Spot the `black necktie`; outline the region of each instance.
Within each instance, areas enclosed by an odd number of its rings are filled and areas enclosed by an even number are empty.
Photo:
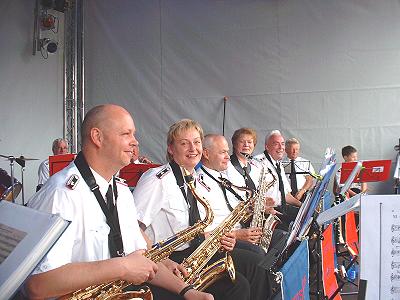
[[[108,237],[108,243],[111,257],[117,257],[121,255],[118,255],[117,247],[115,239],[116,236],[120,236],[120,233],[115,232],[112,227],[110,227],[110,231]],[[107,207],[109,211],[112,218],[118,217],[117,212],[115,208],[113,197],[113,192],[111,184],[110,184],[107,191],[105,198],[107,203]]]
[[[291,168],[290,175],[291,187],[292,191],[291,193],[294,197],[297,194],[298,190],[297,183],[297,179],[295,167],[295,161],[292,159],[290,162]]]
[[[196,222],[200,220],[200,216],[197,204],[197,202],[190,189],[187,189],[187,200],[190,207],[189,208],[189,225],[191,226],[195,224]]]
[[[285,197],[284,186],[282,178],[281,171],[280,163],[278,161],[276,164],[276,169],[278,177],[279,185],[279,189],[281,196],[281,204],[283,211],[283,213],[285,213],[286,207],[286,201]]]
[[[187,202],[189,206],[189,225],[191,226],[195,224],[196,222],[200,220],[200,216],[197,204],[197,201],[189,188],[187,190]],[[203,240],[204,242],[204,235],[200,234],[190,242],[191,247],[197,248],[201,243]]]
[[[246,187],[247,187],[253,190],[254,192],[256,189],[256,187],[254,183],[249,174],[251,170],[249,165],[243,167],[245,183]]]
[[[106,196],[107,206],[110,212],[113,213],[115,206],[114,207],[113,195],[112,188],[111,184],[110,184],[107,191]]]

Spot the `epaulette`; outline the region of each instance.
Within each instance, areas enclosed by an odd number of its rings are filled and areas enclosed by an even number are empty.
[[[212,189],[204,182],[204,174],[199,174],[197,180],[202,186],[206,188],[208,192]]]
[[[168,166],[166,166],[166,167],[159,171],[156,175],[157,178],[160,179],[164,177],[165,175],[171,171],[171,168]]]
[[[68,179],[66,182],[66,185],[69,189],[74,190],[76,187],[79,181],[79,176],[75,174],[72,174]]]
[[[116,183],[122,184],[123,185],[128,186],[127,181],[125,179],[115,176],[115,179]]]

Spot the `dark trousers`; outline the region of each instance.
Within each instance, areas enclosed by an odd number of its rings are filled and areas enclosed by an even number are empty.
[[[259,246],[247,241],[237,240],[236,239],[235,249],[241,249],[249,251],[256,253],[260,255],[265,255],[265,253],[263,249]]]

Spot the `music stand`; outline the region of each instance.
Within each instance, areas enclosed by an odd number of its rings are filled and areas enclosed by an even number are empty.
[[[351,181],[355,183],[384,181],[389,178],[390,172],[391,160],[373,160],[369,161],[361,161],[362,164],[360,172],[355,176],[353,181]],[[348,178],[351,174],[354,169],[360,162],[343,162],[341,170],[340,184],[345,183]]]
[[[277,264],[283,263],[287,255],[291,251],[290,246],[294,244],[294,242],[300,239],[301,235],[305,232],[306,228],[310,227],[313,219],[313,215],[318,204],[326,189],[335,166],[335,154],[332,148],[327,148],[325,154],[324,160],[321,167],[319,174],[323,179],[317,183],[312,193],[308,194],[304,203],[300,208],[295,220],[290,229],[289,233],[283,237],[279,244],[285,243],[284,247],[281,245],[272,251],[269,251],[263,260],[260,264],[263,268],[271,270],[272,267],[277,267]]]
[[[129,165],[125,167],[120,170],[119,177],[120,177],[126,180],[129,187],[135,187],[142,174],[148,170],[148,169],[153,168],[160,166],[159,164],[129,164]]]
[[[69,165],[69,163],[75,159],[76,154],[63,154],[61,155],[57,155],[49,156],[49,176],[51,176],[65,168],[65,167]]]

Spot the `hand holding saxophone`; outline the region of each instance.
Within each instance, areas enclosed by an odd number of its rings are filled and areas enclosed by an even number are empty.
[[[262,235],[262,228],[256,227],[252,228],[244,228],[236,230],[235,229],[235,234],[237,239],[247,241],[251,243],[255,244],[259,242]]]
[[[227,233],[221,237],[220,241],[221,243],[221,247],[226,251],[232,251],[236,243],[235,233],[229,232]]]
[[[134,284],[140,284],[147,281],[151,281],[155,276],[156,271],[157,272],[158,268],[156,264],[149,259],[144,256],[145,250],[137,250],[128,255],[124,257],[118,258],[120,260],[123,272],[121,279],[125,280]]]
[[[188,274],[187,270],[183,266],[168,258],[162,261],[162,262],[174,275],[179,277],[180,278],[184,278],[188,276]]]

